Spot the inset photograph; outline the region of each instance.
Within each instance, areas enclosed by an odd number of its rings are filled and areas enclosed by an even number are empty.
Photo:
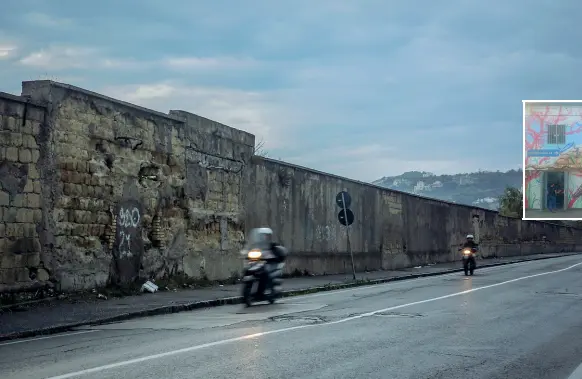
[[[582,100],[523,100],[524,153],[524,183],[523,187],[524,199],[524,219],[551,219],[560,220],[571,219],[582,220]]]

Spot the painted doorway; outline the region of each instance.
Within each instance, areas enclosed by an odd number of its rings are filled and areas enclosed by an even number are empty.
[[[545,177],[545,196],[544,209],[548,209],[548,202],[551,193],[555,194],[555,209],[564,209],[566,201],[565,194],[566,174],[562,171],[547,171]]]

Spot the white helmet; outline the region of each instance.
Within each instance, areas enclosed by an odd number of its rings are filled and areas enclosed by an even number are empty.
[[[466,239],[474,239],[474,236],[472,234],[468,234],[466,237]]]
[[[272,235],[273,233],[272,229],[267,227],[261,227],[256,229],[258,233],[263,234],[265,234]]]
[[[273,232],[271,228],[265,227],[255,228],[250,231],[248,241],[251,245],[256,246],[261,244],[268,243],[272,242],[273,236]]]

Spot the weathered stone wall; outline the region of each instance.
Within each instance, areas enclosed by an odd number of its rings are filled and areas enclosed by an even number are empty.
[[[23,95],[48,106],[45,127],[48,141],[43,195],[50,242],[45,245],[46,255],[51,258],[49,265],[61,289],[81,289],[113,283],[128,283],[139,277],[160,277],[183,273],[196,277],[223,278],[239,270],[240,263],[235,254],[243,238],[244,195],[241,191],[242,173],[252,154],[255,136],[182,111],[172,111],[167,115],[142,108],[74,87],[48,81],[23,82]]]
[[[468,233],[474,233],[482,245],[482,256],[506,256],[582,250],[582,230],[541,222],[531,222],[499,216],[497,212],[418,197],[272,160],[255,157],[252,171],[248,172],[247,226],[271,226],[283,242],[288,245],[292,253],[287,268],[287,272],[304,271],[316,274],[349,272],[351,268],[345,228],[339,224],[337,216],[340,209],[335,203],[335,195],[345,188],[351,195],[355,222],[350,228],[350,240],[357,270],[394,269],[460,259],[457,249]]]
[[[253,156],[254,135],[178,110],[164,114],[113,99],[75,87],[49,81],[23,82],[22,96],[0,94],[0,292],[23,290],[53,283],[61,290],[75,290],[102,286],[108,283],[127,284],[138,279],[167,277],[179,274],[200,278],[221,279],[240,273],[241,263],[238,254],[248,228],[270,225],[291,250],[288,271],[306,271],[316,274],[347,272],[351,269],[344,229],[338,222],[335,195],[344,188],[352,195],[356,222],[351,228],[351,243],[357,270],[389,269],[457,259],[456,247],[470,231],[479,237],[485,256],[513,255],[581,249],[582,231],[550,224],[507,219],[494,212],[417,197],[279,162]]]
[[[0,92],[0,293],[37,287],[48,280],[48,275],[42,267],[44,262],[41,256],[41,243],[39,239],[43,229],[41,208],[42,204],[39,168],[42,164],[39,145],[43,139],[42,125],[45,114],[45,108],[24,98]]]

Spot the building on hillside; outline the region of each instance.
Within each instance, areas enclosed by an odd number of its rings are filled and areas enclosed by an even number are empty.
[[[430,185],[425,184],[425,182],[423,181],[418,181],[414,187],[413,191],[415,192],[430,191],[432,190],[432,186]]]
[[[463,175],[465,176],[461,176],[458,180],[459,185],[463,186],[464,185],[470,185],[475,183],[475,180],[469,175]]]
[[[557,197],[557,205],[558,209],[582,208],[582,144],[582,103],[555,103],[527,102],[524,107],[525,113],[525,145],[525,209],[547,209],[547,196],[548,190],[553,183],[564,191]]]

